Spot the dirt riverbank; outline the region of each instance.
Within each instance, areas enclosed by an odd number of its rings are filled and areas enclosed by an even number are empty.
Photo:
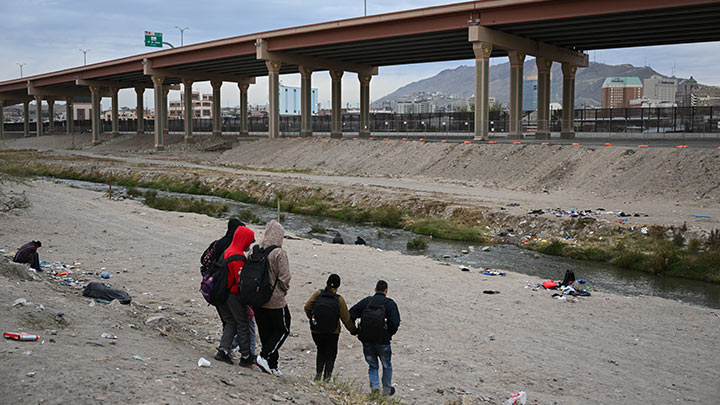
[[[113,202],[99,193],[38,181],[14,189],[24,191],[32,207],[0,216],[0,246],[9,250],[30,239],[42,239],[41,258],[49,262],[78,263],[89,279],[100,280],[94,273],[103,269],[111,273],[113,287],[125,289],[135,298],[132,307],[89,303],[77,290],[49,282],[20,281],[0,275],[0,303],[3,328],[39,333],[42,342],[2,341],[3,382],[0,394],[10,402],[52,403],[81,402],[198,403],[219,400],[234,403],[330,403],[327,393],[310,384],[316,354],[302,310],[303,301],[334,271],[344,279],[339,292],[351,303],[368,295],[378,277],[389,281],[391,295],[399,304],[403,322],[393,342],[396,396],[406,403],[441,403],[464,397],[466,403],[501,403],[510,393],[525,390],[533,404],[637,403],[649,400],[658,403],[715,403],[720,360],[716,333],[720,318],[708,309],[651,297],[626,297],[598,292],[575,303],[553,299],[547,292],[524,288],[541,280],[510,271],[506,277],[485,277],[476,270],[464,272],[428,259],[356,246],[329,245],[302,239],[285,241],[294,275],[288,300],[293,318],[292,333],[281,353],[283,377],[277,378],[214,362],[210,369],[196,367],[197,358],[212,356],[220,326],[214,311],[200,302],[197,259],[207,243],[224,232],[223,221],[199,215],[156,211],[130,200]],[[343,331],[336,369],[343,378],[354,379],[366,390],[366,369],[358,342]],[[24,298],[42,306],[10,307],[17,298]],[[165,316],[165,323],[145,325],[144,321],[154,315]],[[118,337],[115,345],[99,336],[105,331]],[[501,291],[490,296],[484,290]]]

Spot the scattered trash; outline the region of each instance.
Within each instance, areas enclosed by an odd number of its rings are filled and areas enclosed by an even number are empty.
[[[107,333],[102,333],[101,336],[102,338],[111,339],[117,339],[117,336]]]
[[[34,371],[26,373],[26,376],[29,377],[33,377],[37,374],[35,373],[37,372]]]
[[[224,384],[230,386],[235,386],[235,384],[231,381],[233,380],[221,378],[220,381]]]
[[[484,246],[481,250],[485,252],[492,250],[491,249],[491,247],[489,246]]]
[[[608,301],[610,300],[610,297],[605,297],[605,300]]]
[[[105,279],[109,279],[111,276],[111,274],[107,272],[102,272],[101,274],[100,272],[100,277],[101,277]]]
[[[202,357],[197,361],[198,367],[211,367],[211,363],[206,359]]]
[[[509,399],[504,402],[504,405],[524,405],[528,402],[527,401],[526,393],[523,391],[518,392],[518,393],[511,395]]]
[[[466,266],[461,265],[460,267],[459,265],[460,270],[465,272],[469,272],[470,270],[470,268]]]
[[[493,270],[489,268],[486,268],[482,273],[483,275],[494,276],[506,276],[506,273]]]
[[[169,254],[163,254],[160,256],[166,258],[169,257],[174,257],[176,256],[172,253],[167,253]]]
[[[647,226],[643,226],[640,231],[641,231],[642,234],[648,234],[648,228]]]
[[[132,359],[143,361],[147,361],[149,359],[146,359],[138,355],[134,355],[133,354]]]
[[[507,204],[508,207],[516,207],[520,206],[520,203],[516,202],[512,202]]]
[[[18,298],[13,302],[12,307],[29,305],[33,303],[28,302],[25,298]]]
[[[20,332],[14,333],[16,332],[6,332],[2,335],[8,339],[12,339],[22,341],[37,341],[39,338],[39,336],[35,334],[31,334]]]
[[[695,214],[689,216],[693,218],[704,219],[708,219],[712,218],[711,216],[703,215],[693,215]]]
[[[499,294],[500,292],[501,291],[485,290],[482,292],[485,294]]]

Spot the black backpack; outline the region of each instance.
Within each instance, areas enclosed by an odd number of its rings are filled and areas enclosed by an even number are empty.
[[[338,295],[331,292],[323,291],[316,299],[312,311],[310,325],[312,331],[320,333],[331,333],[335,331],[338,325],[339,313],[339,304]]]
[[[277,283],[277,277],[273,285],[270,284],[270,277],[268,256],[277,246],[272,245],[263,249],[255,245],[244,266],[239,276],[239,281],[238,292],[241,303],[245,305],[257,306],[261,306],[267,303],[271,298]]]
[[[245,256],[239,254],[230,256],[226,259],[216,261],[211,267],[210,271],[204,274],[201,282],[200,291],[208,304],[216,306],[222,305],[226,302],[229,292],[227,285],[228,279],[228,264],[233,261],[239,260],[246,261]]]
[[[377,344],[381,344],[385,342],[387,329],[386,318],[386,313],[385,304],[388,298],[385,298],[379,303],[374,300],[373,297],[369,297],[369,302],[367,306],[361,314],[358,338],[364,343]]]

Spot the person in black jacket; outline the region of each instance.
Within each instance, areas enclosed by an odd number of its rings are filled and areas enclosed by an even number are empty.
[[[30,264],[32,268],[39,272],[42,271],[40,264],[39,255],[37,249],[42,246],[41,241],[31,241],[20,247],[13,258],[13,262]]]
[[[387,297],[388,285],[386,281],[380,279],[376,285],[374,296],[364,298],[350,309],[350,315],[352,320],[360,319],[359,331],[358,335],[363,345],[363,354],[369,367],[368,372],[370,385],[373,395],[380,392],[380,382],[378,374],[379,367],[378,358],[383,367],[382,382],[383,394],[392,396],[396,389],[392,386],[391,339],[398,329],[400,324],[400,316],[397,305],[393,300]]]

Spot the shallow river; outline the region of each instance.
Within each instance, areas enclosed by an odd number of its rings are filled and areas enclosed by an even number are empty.
[[[386,250],[392,250],[412,255],[424,255],[433,259],[452,264],[447,271],[459,271],[460,264],[476,268],[492,268],[499,271],[512,271],[549,279],[561,280],[567,270],[573,270],[577,279],[586,279],[591,287],[596,290],[593,296],[602,296],[603,291],[627,295],[651,295],[712,308],[720,308],[720,285],[691,280],[655,276],[650,274],[617,268],[613,266],[545,255],[521,249],[513,245],[492,245],[488,251],[483,251],[479,245],[472,251],[467,242],[433,239],[424,251],[407,251],[406,242],[418,235],[408,231],[378,227],[370,224],[355,224],[333,219],[286,213],[282,225],[289,231],[310,238],[314,238],[327,242],[331,241],[336,231],[341,234],[345,243],[354,243],[357,236],[361,236],[370,246]],[[206,200],[224,202],[230,206],[228,217],[239,210],[249,210],[264,221],[276,218],[276,211],[264,206],[242,203],[217,197],[199,196],[168,192],[157,192],[163,196],[202,198]],[[107,191],[107,185],[103,184],[71,180],[51,179],[58,182],[80,188],[99,191]],[[310,229],[314,224],[326,228],[327,232],[310,234]],[[125,192],[125,188],[114,185],[114,191],[119,195]],[[470,251],[463,255],[462,250]]]

